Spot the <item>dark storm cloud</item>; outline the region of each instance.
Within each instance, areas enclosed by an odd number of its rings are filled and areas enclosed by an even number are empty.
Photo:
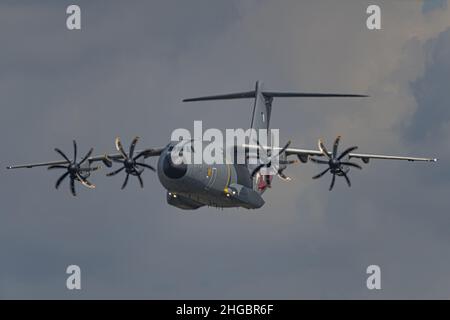
[[[128,142],[136,133],[142,137],[141,146],[164,146],[173,128],[192,128],[192,121],[202,119],[205,127],[247,127],[252,103],[241,101],[181,105],[180,100],[188,96],[250,89],[256,79],[266,80],[267,88],[284,90],[370,92],[370,100],[276,100],[272,121],[284,139],[292,137],[296,146],[313,148],[320,136],[330,143],[337,133],[344,134],[343,145],[358,144],[365,151],[441,156],[441,145],[449,143],[444,94],[432,102],[426,97],[441,90],[446,63],[440,57],[449,45],[447,10],[434,10],[423,15],[420,2],[382,2],[384,29],[378,33],[365,30],[366,3],[358,1],[286,1],[216,2],[204,1],[94,1],[78,2],[82,9],[82,31],[70,32],[65,29],[65,9],[69,2],[56,1],[37,6],[32,1],[3,3],[0,11],[1,67],[0,81],[2,164],[56,159],[55,146],[71,152],[71,138],[76,138],[84,151],[93,145],[98,153],[111,151],[116,134]],[[0,298],[369,298],[448,297],[450,293],[448,243],[448,181],[436,178],[446,165],[373,162],[361,172],[351,172],[354,188],[348,189],[340,179],[334,193],[328,193],[329,176],[315,183],[309,178],[320,169],[311,164],[289,168],[293,183],[276,182],[275,189],[265,195],[267,206],[258,211],[201,209],[195,212],[184,212],[165,204],[165,192],[151,172],[145,172],[145,190],[140,190],[135,180],[123,193],[119,190],[123,177],[107,178],[100,174],[92,178],[98,188],[92,192],[79,188],[79,198],[73,199],[66,188],[52,189],[58,175],[38,169],[2,173],[0,187],[2,202],[0,233]],[[371,263],[382,266],[382,292],[369,292],[365,287],[365,268]],[[70,263],[82,267],[82,292],[66,291],[64,270]],[[440,114],[438,130],[431,127],[436,114]],[[427,108],[433,115],[419,116]],[[420,137],[425,130],[428,138]]]
[[[450,160],[450,149],[441,147],[447,143],[450,132],[450,113],[448,95],[448,86],[445,85],[450,82],[450,62],[448,58],[450,51],[450,28],[423,44],[426,51],[425,66],[424,73],[415,81],[410,84],[417,104],[417,109],[404,131],[404,136],[408,144],[417,150],[422,149],[429,153],[432,150],[439,150],[439,158],[442,163],[448,163]],[[423,179],[441,184],[448,184],[450,177],[446,165],[441,165],[437,169],[427,174],[423,173]]]
[[[447,7],[447,0],[431,0],[427,1],[423,1],[422,10],[425,13],[427,13],[433,10],[442,9],[448,8]]]
[[[450,110],[448,100],[448,84],[450,80],[450,62],[449,58],[450,52],[450,28],[437,37],[430,40],[425,44],[427,53],[425,71],[424,75],[418,79],[411,85],[416,100],[418,104],[418,108],[414,115],[408,132],[409,138],[415,140],[423,138],[427,136],[437,136],[450,121]]]

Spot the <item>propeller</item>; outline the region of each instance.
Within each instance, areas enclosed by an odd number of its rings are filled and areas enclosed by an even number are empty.
[[[273,159],[277,158],[278,157],[284,153],[291,143],[291,141],[288,141],[284,147],[279,150],[276,154],[277,155],[272,155],[269,157],[269,161],[267,163],[263,163],[259,165],[252,171],[251,175],[252,179],[262,168],[271,168]],[[292,179],[283,173],[284,168],[283,167],[277,169],[277,175],[282,179],[286,181],[288,181]],[[265,175],[265,181],[267,185],[267,187],[271,188],[271,182],[270,175]],[[282,165],[284,165],[291,164],[296,162],[295,160],[293,161],[282,160],[278,162]]]
[[[70,178],[70,189],[73,196],[76,196],[75,181],[79,181],[83,186],[92,189],[96,187],[86,179],[90,172],[100,169],[100,167],[90,167],[82,168],[82,165],[86,162],[93,152],[93,148],[92,147],[79,163],[77,160],[77,145],[75,140],[73,140],[73,145],[74,153],[73,160],[69,159],[64,152],[57,148],[54,150],[60,155],[67,161],[68,165],[53,165],[48,167],[48,170],[59,169],[64,169],[67,171],[59,177],[55,185],[55,188],[58,189],[61,183],[68,177]]]
[[[290,181],[293,179],[282,172],[287,168],[287,164],[288,165],[299,163],[299,160],[280,160],[279,163],[284,167],[279,168],[277,171],[277,176],[283,180],[286,181]]]
[[[155,168],[151,166],[139,161],[139,159],[145,156],[145,151],[143,151],[134,156],[135,148],[138,141],[140,137],[136,137],[133,139],[129,149],[129,153],[127,154],[124,149],[119,137],[117,137],[115,141],[115,145],[117,150],[123,158],[115,158],[109,159],[114,162],[121,163],[122,167],[114,171],[107,174],[107,176],[113,176],[125,170],[126,176],[121,189],[124,189],[128,183],[129,177],[131,175],[137,177],[139,181],[142,189],[144,186],[143,181],[141,175],[146,168],[156,172]]]
[[[327,150],[321,139],[319,139],[318,144],[319,148],[322,153],[329,160],[323,160],[314,158],[310,158],[311,161],[320,164],[324,164],[328,165],[328,168],[311,178],[313,179],[317,179],[329,172],[332,174],[332,178],[331,183],[329,189],[331,191],[335,185],[336,176],[343,176],[345,179],[349,187],[351,187],[351,183],[349,178],[347,174],[348,172],[348,168],[346,171],[345,167],[352,167],[362,169],[362,167],[355,163],[347,161],[340,161],[347,155],[358,148],[357,146],[350,147],[348,148],[338,155],[338,149],[341,136],[339,136],[334,140],[333,148],[331,153]]]

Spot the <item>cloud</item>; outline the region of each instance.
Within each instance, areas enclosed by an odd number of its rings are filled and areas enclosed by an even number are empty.
[[[447,58],[450,53],[450,28],[435,37],[429,40],[424,44],[427,54],[425,62],[425,71],[423,75],[412,83],[412,90],[418,106],[407,132],[409,133],[408,139],[416,140],[429,136],[436,137],[444,130],[450,119],[450,112],[448,108],[447,94],[445,85],[450,79],[450,64]]]
[[[439,9],[443,10],[447,8],[448,2],[447,4],[447,0],[432,0],[428,1],[423,1],[422,8],[423,13],[427,13],[431,11]]]

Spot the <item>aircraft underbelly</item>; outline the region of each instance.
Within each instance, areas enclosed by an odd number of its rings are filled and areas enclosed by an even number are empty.
[[[183,196],[188,197],[188,198],[193,200],[206,206],[215,207],[240,207],[241,205],[231,199],[230,199],[223,195],[214,195],[202,193],[192,193],[190,194],[183,194]]]

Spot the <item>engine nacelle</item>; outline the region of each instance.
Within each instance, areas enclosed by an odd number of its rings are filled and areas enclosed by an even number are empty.
[[[305,163],[307,163],[309,159],[309,156],[307,155],[298,155],[298,160],[299,158],[300,162]]]

